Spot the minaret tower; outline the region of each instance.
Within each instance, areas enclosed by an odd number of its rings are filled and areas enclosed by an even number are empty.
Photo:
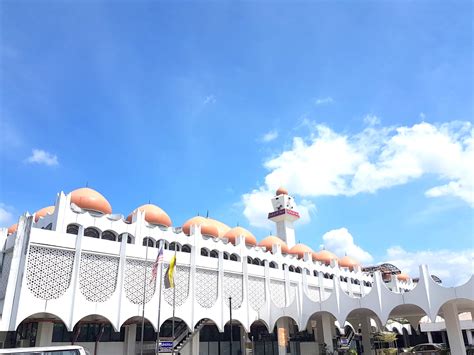
[[[286,242],[287,246],[290,248],[295,245],[295,234],[293,222],[300,218],[299,213],[295,209],[294,198],[288,195],[288,192],[285,188],[281,187],[276,191],[276,196],[272,198],[273,212],[268,213],[268,219],[276,223],[277,227],[277,236]]]

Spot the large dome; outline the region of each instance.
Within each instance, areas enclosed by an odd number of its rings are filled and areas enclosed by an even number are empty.
[[[300,243],[295,245],[289,250],[289,254],[294,254],[298,256],[298,258],[303,258],[305,252],[313,253],[313,250],[309,247],[306,245]]]
[[[198,216],[197,216],[190,219],[183,224],[182,229],[185,234],[189,236],[190,235],[191,225],[200,225],[201,227],[201,234],[204,235],[208,235],[216,238],[219,237],[219,231],[213,220],[204,217]]]
[[[331,264],[331,260],[337,260],[337,256],[334,254],[326,250],[321,250],[321,251],[313,253],[313,260],[315,260],[323,263],[327,265]]]
[[[272,251],[273,244],[277,244],[281,246],[281,249],[282,253],[288,253],[289,249],[287,245],[284,241],[279,238],[275,236],[269,236],[265,238],[264,238],[258,245],[262,247],[265,247],[267,251]]]
[[[211,218],[207,218],[208,222],[214,224],[215,226],[218,230],[218,235],[219,237],[223,237],[231,228],[227,225],[217,220]]]
[[[346,255],[342,258],[338,260],[340,261],[338,263],[340,267],[345,267],[351,269],[351,270],[355,268],[354,267],[358,266],[359,264],[356,260]]]
[[[12,234],[16,232],[18,228],[18,224],[17,223],[12,225],[8,228],[7,235],[8,235]]]
[[[257,243],[255,236],[249,231],[246,229],[239,226],[231,229],[224,235],[224,238],[227,238],[231,243],[235,245],[236,240],[239,236],[243,235],[245,239],[245,244],[255,246]]]
[[[106,214],[111,214],[112,210],[110,203],[106,200],[104,196],[98,192],[92,189],[86,187],[77,189],[71,192],[71,202],[83,209],[88,210],[99,212]]]
[[[131,222],[133,213],[138,210],[139,210],[145,213],[145,220],[149,223],[157,225],[162,225],[168,227],[170,227],[172,224],[171,220],[167,213],[164,210],[157,206],[152,204],[146,204],[141,206],[136,209],[127,217],[127,221]]]
[[[288,195],[288,190],[282,186],[281,186],[277,189],[276,194],[276,196],[283,195]]]
[[[55,207],[56,206],[47,206],[49,207],[45,207],[35,212],[35,222],[38,222],[39,219],[46,216],[46,215],[50,215],[54,213]]]
[[[397,279],[400,281],[402,281],[406,282],[410,280],[410,276],[408,274],[404,273],[401,273],[397,275]]]

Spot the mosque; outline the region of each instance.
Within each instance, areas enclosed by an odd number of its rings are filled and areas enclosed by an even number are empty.
[[[197,216],[176,227],[166,212],[158,206],[147,204],[134,209],[127,217],[117,214],[104,196],[91,188],[81,188],[68,193],[59,192],[55,205],[22,215],[16,225],[0,230],[0,347],[42,346],[72,344],[84,345],[93,354],[154,354],[158,328],[164,352],[201,355],[238,354],[317,354],[351,347],[364,354],[376,354],[378,348],[383,347],[376,335],[385,329],[397,333],[396,345],[400,348],[425,342],[449,342],[452,355],[466,354],[466,346],[472,345],[474,302],[474,277],[461,286],[447,288],[421,264],[418,275],[407,275],[393,265],[362,266],[349,255],[335,255],[328,250],[315,251],[306,245],[295,243],[294,223],[300,218],[294,199],[283,187],[276,191],[268,218],[276,224],[276,235],[259,240],[249,231],[239,226],[233,228],[215,219]],[[159,282],[164,277],[151,277],[160,244],[164,246],[164,269],[176,254],[175,287],[160,290]]]

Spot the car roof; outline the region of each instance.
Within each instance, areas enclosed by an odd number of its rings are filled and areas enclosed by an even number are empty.
[[[70,345],[68,346],[60,346],[38,347],[32,347],[20,348],[4,349],[0,349],[0,353],[13,353],[31,351],[37,352],[44,351],[66,350],[80,350],[84,348],[81,346],[74,345]]]

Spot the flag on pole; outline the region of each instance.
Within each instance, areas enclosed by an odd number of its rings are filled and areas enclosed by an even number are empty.
[[[150,281],[151,284],[156,278],[157,276],[157,274],[159,264],[163,262],[163,245],[161,245],[160,249],[159,249],[157,257],[153,265],[152,272],[152,277]]]
[[[165,275],[164,284],[166,289],[170,288],[174,288],[174,273],[176,262],[176,253],[171,260],[170,263],[170,264],[167,269]]]

